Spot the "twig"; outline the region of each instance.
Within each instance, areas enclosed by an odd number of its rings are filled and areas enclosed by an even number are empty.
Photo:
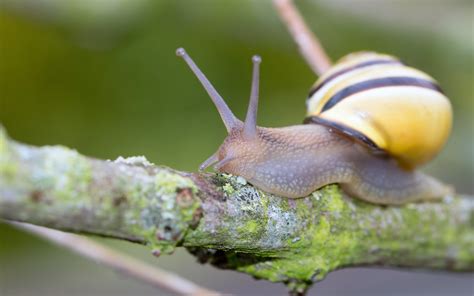
[[[329,58],[317,37],[312,32],[308,27],[301,15],[295,7],[292,0],[273,0],[274,5],[284,23],[285,23],[290,33],[297,44],[302,55],[313,71],[319,76],[325,73],[331,67],[331,62]]]
[[[180,277],[174,274],[160,269],[144,263],[125,254],[95,242],[85,237],[29,224],[14,222],[8,222],[15,227],[33,234],[56,244],[66,248],[126,275],[157,287],[179,295],[188,295],[197,296],[212,295],[216,296],[221,294],[220,293],[200,287],[194,283]]]

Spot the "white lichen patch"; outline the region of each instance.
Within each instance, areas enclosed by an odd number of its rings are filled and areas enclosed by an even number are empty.
[[[145,167],[154,166],[154,164],[147,160],[148,159],[144,156],[137,156],[127,157],[125,158],[121,156],[120,156],[115,160],[113,161],[114,163],[132,165],[142,166]]]
[[[319,191],[316,191],[312,193],[312,196],[318,201],[321,199],[322,195],[323,194]]]
[[[234,190],[238,190],[248,185],[248,183],[246,179],[240,176],[236,176],[231,174],[222,173],[221,176],[228,181],[227,184],[231,184]]]
[[[247,183],[246,179],[242,178],[244,177],[239,176],[236,178],[236,182],[241,185],[246,185]]]
[[[452,195],[448,195],[444,197],[443,200],[444,203],[448,204],[452,202],[453,202],[454,198]]]
[[[289,211],[283,208],[282,208],[281,204],[275,201],[271,201],[268,207],[267,213],[268,217],[267,222],[265,226],[266,230],[265,233],[272,234],[262,238],[262,245],[269,246],[273,248],[277,248],[284,247],[286,244],[288,239],[292,237],[296,231],[298,232],[303,223],[302,222],[294,211]]]
[[[88,161],[80,156],[78,151],[59,146],[48,146],[41,149],[45,156],[42,170],[35,170],[31,175],[34,184],[41,189],[45,189],[50,187],[54,187],[54,192],[56,196],[65,200],[69,199],[80,200],[89,205],[91,199],[79,199],[83,194],[87,194],[87,192],[91,177],[91,167]]]
[[[294,243],[295,243],[301,240],[301,238],[300,237],[296,237],[292,239],[291,242]]]

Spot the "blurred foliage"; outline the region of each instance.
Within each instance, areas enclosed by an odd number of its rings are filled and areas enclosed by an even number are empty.
[[[103,0],[99,1],[21,0],[2,0],[0,15],[0,121],[14,139],[36,145],[60,144],[72,147],[85,154],[97,157],[114,159],[118,156],[144,155],[153,162],[184,170],[196,170],[199,163],[215,151],[225,135],[225,130],[209,98],[188,68],[174,54],[176,47],[184,46],[238,116],[244,116],[250,90],[251,56],[257,52],[263,58],[261,78],[261,101],[259,109],[259,126],[281,126],[301,123],[305,113],[304,101],[308,90],[316,78],[299,55],[293,42],[268,1],[191,1]],[[318,35],[332,58],[336,59],[349,52],[368,49],[393,54],[408,63],[429,73],[437,79],[452,101],[455,115],[453,134],[445,150],[426,169],[437,177],[455,185],[460,192],[474,193],[472,182],[474,178],[474,98],[473,89],[474,73],[473,26],[459,26],[470,21],[450,22],[457,19],[455,12],[472,8],[470,1],[444,1],[441,9],[436,4],[411,6],[401,16],[409,16],[423,24],[430,24],[431,18],[422,18],[438,7],[441,17],[437,18],[436,28],[450,28],[425,30],[414,25],[383,24],[383,15],[390,17],[392,11],[381,6],[370,11],[380,17],[372,19],[369,14],[351,13],[355,1],[335,1],[345,7],[317,5],[316,1],[301,1],[299,5],[309,24]],[[390,1],[401,7],[411,5],[412,1]],[[13,234],[3,226],[0,230],[0,238]],[[374,7],[380,2],[363,1]],[[37,9],[41,3],[48,3],[43,10]]]
[[[1,0],[0,7],[14,14],[57,26],[57,28],[68,34],[84,47],[101,48],[113,46],[116,40],[124,34],[134,29],[139,20],[146,16],[148,8],[151,8],[152,0],[70,0],[66,1],[58,0]]]

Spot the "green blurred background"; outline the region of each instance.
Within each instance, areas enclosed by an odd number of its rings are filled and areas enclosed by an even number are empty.
[[[182,170],[193,170],[218,147],[225,135],[225,129],[207,95],[188,68],[175,55],[175,48],[184,46],[238,116],[244,116],[250,89],[251,56],[256,53],[262,55],[261,98],[259,110],[259,126],[280,126],[301,123],[305,113],[304,101],[309,88],[316,78],[299,55],[295,45],[272,8],[270,1],[76,0],[1,0],[0,6],[0,121],[13,139],[35,145],[59,144],[74,148],[84,154],[104,159],[114,159],[119,156],[145,155],[150,161]],[[453,132],[445,150],[424,170],[454,185],[462,193],[473,194],[474,160],[474,74],[473,1],[399,0],[321,1],[297,1],[307,21],[320,38],[331,57],[336,59],[349,52],[368,49],[393,54],[409,64],[428,72],[438,80],[452,101],[455,117]],[[26,234],[0,223],[0,295],[167,295],[162,291],[157,291]],[[469,295],[472,291],[472,276],[435,273],[420,273],[358,268],[335,272],[311,290],[310,295]],[[166,269],[174,271],[207,287],[238,295],[284,295],[284,285],[256,281],[245,275],[200,265],[183,250],[158,260],[151,256],[146,248],[128,243],[99,239],[106,243]]]

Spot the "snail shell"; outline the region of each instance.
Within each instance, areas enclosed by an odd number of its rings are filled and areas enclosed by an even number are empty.
[[[452,109],[449,101],[433,78],[423,72],[405,65],[393,56],[369,52],[361,52],[347,55],[340,60],[315,83],[307,101],[307,122],[312,122],[329,126],[365,144],[373,150],[387,153],[395,158],[403,166],[407,168],[413,168],[430,160],[441,150],[449,135],[452,124]]]

